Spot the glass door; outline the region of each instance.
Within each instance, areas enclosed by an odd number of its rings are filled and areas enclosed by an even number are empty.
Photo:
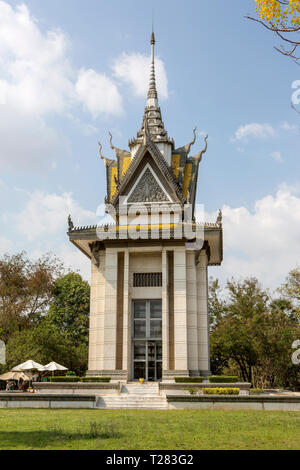
[[[147,381],[156,381],[161,379],[162,375],[162,323],[161,300],[139,300],[133,301],[132,330],[132,346],[133,355],[132,359],[133,365],[132,376],[134,380],[138,380],[139,378],[143,378]]]

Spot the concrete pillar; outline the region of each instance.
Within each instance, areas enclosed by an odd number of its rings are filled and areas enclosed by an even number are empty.
[[[197,301],[198,335],[198,358],[200,374],[205,376],[210,375],[209,332],[208,311],[208,276],[207,269],[208,261],[206,251],[202,250],[199,255],[197,267]]]
[[[188,367],[191,376],[199,375],[198,352],[198,336],[197,301],[197,278],[196,271],[195,256],[194,251],[186,251],[186,258],[187,262],[186,267],[187,278],[186,282],[187,294],[187,331],[188,353]]]
[[[118,258],[118,254],[117,250],[111,249],[106,249],[105,276],[105,300],[104,323],[104,328],[105,332],[104,337],[103,360],[103,370],[112,371],[116,370],[116,340],[117,312],[117,280]]]
[[[169,368],[169,321],[168,298],[168,271],[167,252],[165,248],[163,248],[162,255],[162,357],[163,361],[162,366],[163,371],[167,371]]]
[[[87,375],[97,375],[99,370],[103,369],[103,353],[104,331],[104,314],[105,292],[105,253],[103,250],[99,257],[99,268],[95,263],[91,262],[91,279],[90,310],[89,333],[89,352],[88,371]]]
[[[125,248],[124,253],[124,295],[123,318],[123,370],[127,370],[127,378],[131,377],[130,376],[130,370],[131,362],[130,357],[131,345],[130,330],[131,332],[130,325],[130,298],[129,291],[130,293],[129,286],[130,279],[129,266],[129,250]]]
[[[187,339],[187,308],[186,285],[186,255],[185,246],[174,249],[174,345],[175,367],[175,373],[178,375],[188,375],[188,362]]]

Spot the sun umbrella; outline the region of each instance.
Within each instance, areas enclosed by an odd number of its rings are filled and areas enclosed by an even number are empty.
[[[67,368],[53,361],[48,364],[44,366],[43,370],[46,371],[52,371],[52,375],[54,375],[54,371],[61,371],[68,370]]]
[[[18,380],[21,378],[25,380],[31,380],[31,377],[27,375],[22,372],[16,372],[10,371],[12,372],[3,373],[5,374],[0,375],[0,380],[6,381],[7,380]]]
[[[15,371],[20,372],[18,371],[36,370],[44,370],[44,366],[32,360],[29,360],[19,365],[14,367],[12,370]]]
[[[53,371],[60,370],[60,371],[64,370],[68,370],[69,369],[53,361],[48,364],[44,366],[44,370]]]

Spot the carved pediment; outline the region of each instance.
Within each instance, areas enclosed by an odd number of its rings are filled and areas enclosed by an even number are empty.
[[[128,203],[151,202],[163,202],[170,201],[166,194],[158,183],[156,179],[148,167],[145,171],[135,187],[132,192],[129,196],[127,201]]]

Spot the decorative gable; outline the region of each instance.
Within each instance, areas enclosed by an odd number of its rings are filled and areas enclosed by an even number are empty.
[[[169,202],[170,198],[166,194],[148,166],[147,166],[145,170],[141,176],[136,183],[128,197],[127,203],[152,202]]]

